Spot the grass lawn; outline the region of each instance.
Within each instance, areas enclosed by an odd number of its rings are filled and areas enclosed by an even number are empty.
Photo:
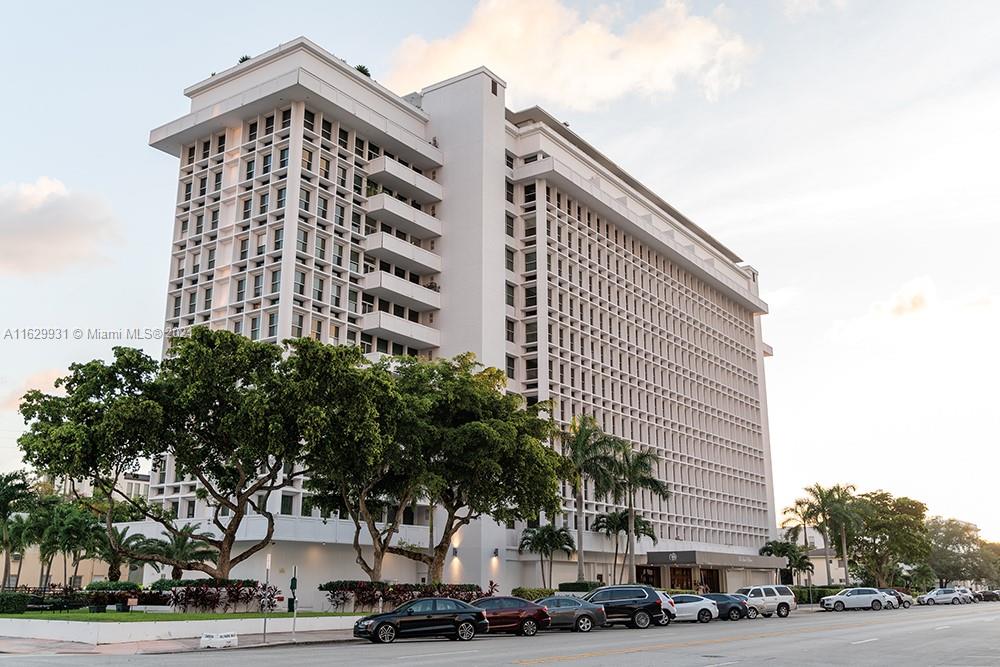
[[[248,619],[263,618],[264,614],[258,612],[217,614],[213,613],[169,613],[117,612],[91,613],[85,610],[64,612],[42,611],[26,612],[22,614],[0,614],[0,618],[68,621],[81,622],[131,622],[176,621]],[[329,612],[299,611],[298,617],[353,616],[357,614],[342,612]],[[285,612],[267,614],[269,618],[290,618],[292,614]]]

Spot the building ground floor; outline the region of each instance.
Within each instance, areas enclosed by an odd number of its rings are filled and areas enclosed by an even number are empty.
[[[62,554],[56,554],[53,558],[50,566],[42,563],[37,547],[32,547],[21,553],[12,554],[10,567],[5,584],[5,588],[26,587],[54,587],[68,585],[74,588],[83,588],[93,581],[106,580],[109,571],[107,563],[97,559],[83,559],[74,565],[72,556],[66,557]],[[123,565],[120,570],[119,580],[130,580],[141,582],[144,575],[141,567],[130,568]]]

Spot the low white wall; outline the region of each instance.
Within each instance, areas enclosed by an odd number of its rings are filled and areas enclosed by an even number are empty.
[[[230,618],[220,615],[220,620],[186,621],[115,622],[85,622],[8,618],[0,619],[0,636],[78,642],[90,644],[109,644],[152,640],[199,637],[204,633],[234,632],[238,634],[260,634],[263,629],[263,619],[244,619]],[[307,631],[350,629],[359,616],[346,616],[301,617],[297,619],[296,631]],[[292,618],[288,617],[268,618],[268,632],[290,632],[292,628]]]

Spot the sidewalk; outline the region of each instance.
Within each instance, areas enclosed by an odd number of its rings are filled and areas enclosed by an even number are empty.
[[[64,642],[47,640],[0,637],[0,654],[75,654],[108,655],[164,654],[200,651],[200,638],[190,638],[96,645],[73,642]],[[351,630],[296,632],[296,644],[332,643],[360,641],[354,639]],[[238,649],[204,649],[205,652],[257,648],[263,647],[263,634],[243,634],[238,637],[239,645]],[[292,633],[268,633],[266,646],[292,645]]]

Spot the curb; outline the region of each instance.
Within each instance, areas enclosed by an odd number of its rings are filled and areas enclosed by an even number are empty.
[[[285,640],[273,642],[215,649],[195,647],[188,649],[155,651],[147,651],[134,655],[165,655],[187,653],[196,653],[223,652],[281,647],[328,644],[359,643],[364,641],[353,637],[347,637],[336,639],[309,639],[298,641]]]

